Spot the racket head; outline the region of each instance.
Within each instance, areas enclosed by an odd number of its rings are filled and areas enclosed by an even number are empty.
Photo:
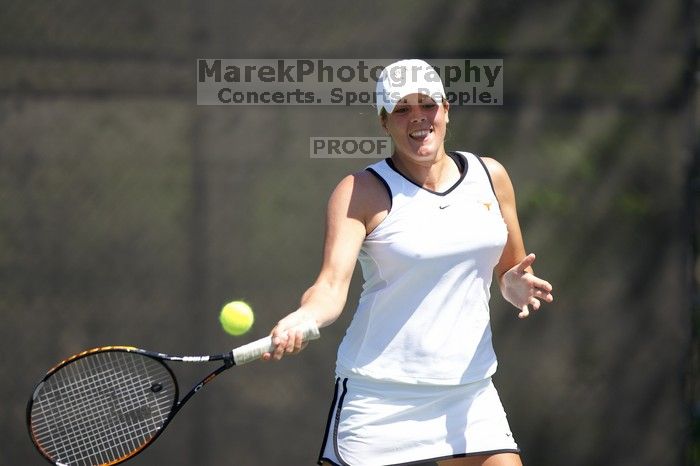
[[[70,465],[91,466],[117,464],[134,456],[155,440],[175,414],[179,395],[178,385],[172,370],[152,353],[132,347],[109,346],[88,350],[66,359],[50,370],[35,388],[27,406],[27,424],[32,441],[45,458],[55,465]]]

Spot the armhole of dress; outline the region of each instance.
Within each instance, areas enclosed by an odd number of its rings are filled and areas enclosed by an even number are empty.
[[[485,172],[491,187],[493,193],[497,200],[498,200],[493,182],[489,171],[481,156],[475,155],[476,158],[480,163],[484,169]]]
[[[393,195],[390,187],[385,179],[374,169],[370,167],[366,168],[366,170],[372,174],[382,183],[386,190],[389,197],[390,205],[389,212],[393,206]]]
[[[468,162],[465,156],[458,152],[447,152],[448,156],[453,159],[458,168],[460,175],[463,176],[468,168]]]

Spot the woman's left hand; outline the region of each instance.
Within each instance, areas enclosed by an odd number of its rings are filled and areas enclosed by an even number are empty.
[[[530,307],[535,311],[539,309],[541,304],[541,299],[548,303],[553,302],[552,289],[552,285],[548,282],[537,277],[531,272],[531,265],[535,261],[536,255],[531,253],[525,257],[522,261],[504,273],[500,281],[502,296],[521,311],[517,316],[522,319],[528,317],[530,312]]]

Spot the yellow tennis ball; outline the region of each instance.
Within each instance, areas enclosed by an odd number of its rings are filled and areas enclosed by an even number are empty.
[[[254,322],[254,314],[250,306],[243,301],[232,301],[223,306],[219,318],[222,328],[228,333],[235,336],[239,336],[245,334],[252,326]]]

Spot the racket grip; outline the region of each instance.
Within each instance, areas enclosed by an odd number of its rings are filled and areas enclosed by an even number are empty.
[[[235,365],[241,365],[259,359],[265,352],[271,352],[274,348],[271,335],[231,350]],[[303,333],[303,341],[308,341],[317,339],[321,336],[316,323],[312,321],[300,326]]]

